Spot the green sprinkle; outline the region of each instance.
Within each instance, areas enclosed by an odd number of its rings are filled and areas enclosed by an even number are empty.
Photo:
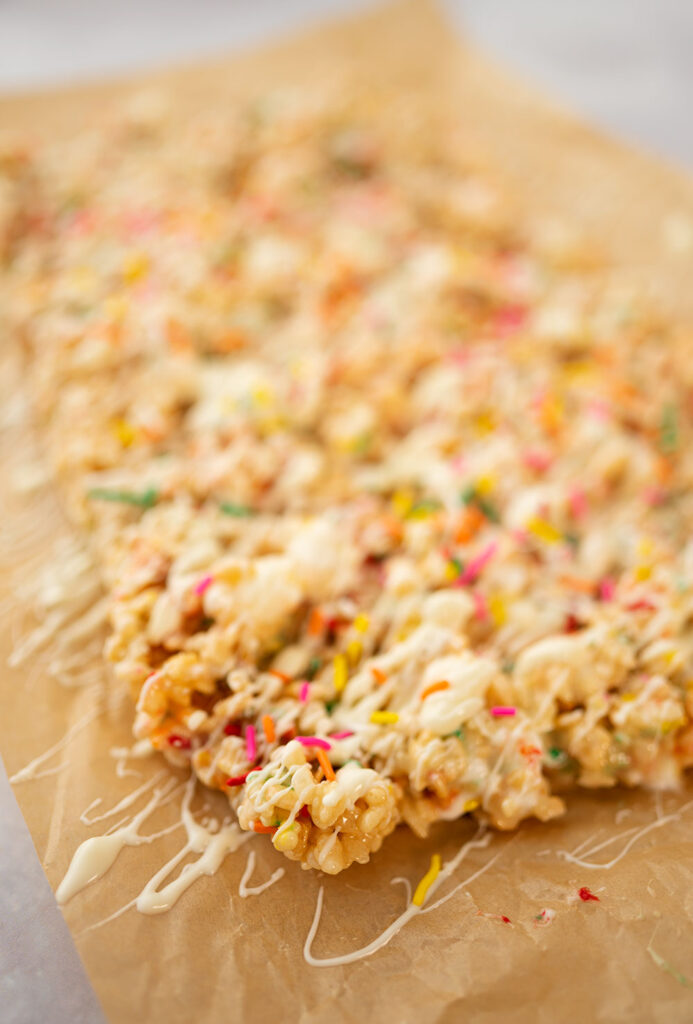
[[[318,671],[320,670],[322,663],[321,659],[315,657],[310,660],[306,672],[306,676],[308,680],[313,680]]]
[[[549,754],[552,759],[557,759],[563,757],[563,751],[559,748],[553,747],[549,749]]]
[[[96,488],[89,491],[87,497],[93,500],[100,500],[128,504],[139,507],[146,508],[150,508],[156,503],[158,496],[158,491],[151,487],[140,493],[125,491]]]
[[[414,503],[405,515],[405,519],[413,519],[424,518],[433,512],[438,510],[442,507],[442,503],[436,499],[431,498],[427,499],[422,499]]]
[[[500,522],[500,516],[495,506],[489,501],[477,493],[476,489],[472,484],[460,491],[460,501],[467,506],[474,503],[488,521],[496,524]]]
[[[229,502],[219,502],[219,509],[223,514],[239,518],[250,517],[255,514],[254,510],[247,506],[240,504]]]
[[[678,445],[678,414],[676,406],[671,403],[665,406],[662,411],[660,423],[660,448],[666,454],[672,454],[676,449]]]
[[[325,707],[327,713],[331,715],[335,707],[338,703],[338,700],[334,699],[326,702]]]
[[[464,728],[460,728],[449,734],[447,734],[442,738],[446,739],[454,737],[458,738],[462,743],[464,740]]]

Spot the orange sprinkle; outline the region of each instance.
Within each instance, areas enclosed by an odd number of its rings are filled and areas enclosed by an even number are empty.
[[[308,626],[308,633],[312,636],[317,636],[321,635],[324,629],[325,623],[324,617],[319,608],[313,608],[310,615]]]
[[[387,674],[377,667],[371,666],[370,670],[376,681],[379,685],[383,685],[387,680]]]
[[[271,674],[278,678],[283,682],[287,684],[291,681],[291,677],[288,675],[278,670],[274,669],[269,669],[269,674]]]
[[[274,722],[271,716],[266,714],[262,718],[262,726],[267,743],[273,743],[276,739],[276,732]]]
[[[324,773],[325,777],[328,781],[335,781],[336,777],[334,770],[325,750],[317,747],[316,752],[316,757]]]
[[[460,518],[455,536],[455,543],[468,543],[475,535],[479,530],[485,521],[485,517],[479,508],[475,503],[470,503],[465,509]]]
[[[277,830],[278,826],[267,826],[258,821],[254,822],[252,827],[254,832],[260,834],[274,834]]]
[[[402,540],[404,531],[402,525],[396,517],[392,515],[386,514],[380,520],[384,530],[393,541],[398,542]]]
[[[586,578],[567,574],[560,575],[559,581],[568,588],[575,591],[586,594],[592,594],[594,591],[594,582]]]
[[[421,700],[425,699],[430,695],[434,693],[446,690],[450,688],[450,682],[443,680],[431,684],[426,687],[421,694]]]

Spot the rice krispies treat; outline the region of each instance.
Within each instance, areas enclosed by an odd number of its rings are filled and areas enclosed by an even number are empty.
[[[455,141],[400,144],[381,109],[298,95],[186,117],[142,106],[66,143],[29,153],[8,149],[3,158],[3,300],[12,329],[26,347],[35,405],[70,512],[89,533],[111,604],[107,657],[136,700],[134,734],[228,795],[243,828],[267,833],[285,855],[333,874],[368,857],[401,820],[423,835],[432,822],[469,813],[502,829],[558,815],[570,785],[675,787],[693,760],[691,409],[693,394],[690,333],[657,319],[624,284],[584,253],[553,250],[501,200],[489,170],[460,160]]]

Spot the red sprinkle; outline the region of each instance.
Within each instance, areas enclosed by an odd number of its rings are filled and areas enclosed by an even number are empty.
[[[511,923],[511,922],[510,918],[504,915],[501,915],[501,920],[505,923]]]
[[[224,730],[225,735],[230,736],[241,736],[241,727],[240,723],[234,722],[230,722],[225,725]]]
[[[599,897],[592,893],[588,887],[581,887],[579,891],[578,895],[583,902],[595,901],[598,902],[600,901]]]
[[[175,734],[171,734],[168,738],[168,744],[175,748],[183,750],[191,748],[191,740],[187,737]]]
[[[238,776],[232,777],[226,780],[226,785],[230,787],[235,787],[240,786],[244,784],[250,772],[250,771]]]

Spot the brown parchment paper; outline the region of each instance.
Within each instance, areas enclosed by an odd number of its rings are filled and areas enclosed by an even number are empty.
[[[400,829],[370,864],[327,879],[299,870],[258,838],[228,858],[215,877],[198,880],[170,913],[148,918],[131,909],[105,926],[88,929],[135,897],[148,877],[183,844],[180,830],[142,847],[125,850],[110,873],[64,906],[65,918],[110,1021],[254,1021],[417,1022],[691,1021],[693,1013],[693,919],[693,791],[681,794],[584,793],[569,797],[569,814],[556,824],[524,824],[516,837],[494,836],[487,849],[473,851],[456,876],[461,881],[499,854],[491,868],[430,915],[414,919],[378,954],[352,965],[317,969],[304,963],[302,951],[320,885],[326,887],[323,921],[312,951],[320,957],[348,952],[374,938],[405,906],[404,889],[389,883],[398,874],[417,883],[435,850],[449,857],[474,830],[467,821],[437,827],[425,843]],[[626,149],[567,117],[455,39],[432,5],[405,0],[250,55],[133,80],[0,100],[0,126],[41,135],[71,130],[142,85],[164,85],[182,105],[294,82],[311,83],[339,73],[405,93],[435,120],[436,110],[452,109],[473,141],[499,166],[524,211],[567,218],[596,238],[608,259],[657,295],[676,317],[693,311],[692,261],[693,185],[682,174]],[[17,670],[0,672],[0,747],[9,775],[49,748],[88,712],[101,712],[44,766],[66,765],[55,774],[16,785],[15,792],[49,880],[56,888],[78,843],[105,826],[86,827],[78,816],[98,796],[109,808],[143,780],[116,777],[110,747],[129,744],[132,709],[103,679],[100,686],[68,691],[49,677],[41,653]],[[67,526],[51,488],[20,495],[12,485],[40,454],[40,445],[19,417],[17,366],[7,359],[3,369],[2,528],[0,535],[0,599],[5,610],[0,655],[29,622],[22,609],[22,584]],[[568,863],[557,854],[588,840],[616,840],[593,857],[607,862],[624,851],[632,828],[649,825],[663,821],[638,839],[613,868],[592,870]],[[251,847],[257,854],[255,885],[283,865],[286,876],[261,896],[241,900],[237,888]],[[175,806],[160,810],[143,832],[176,821]],[[162,767],[155,759],[133,764],[146,778]],[[197,797],[218,812],[224,808],[214,793]],[[577,892],[586,885],[599,899],[583,902]]]

